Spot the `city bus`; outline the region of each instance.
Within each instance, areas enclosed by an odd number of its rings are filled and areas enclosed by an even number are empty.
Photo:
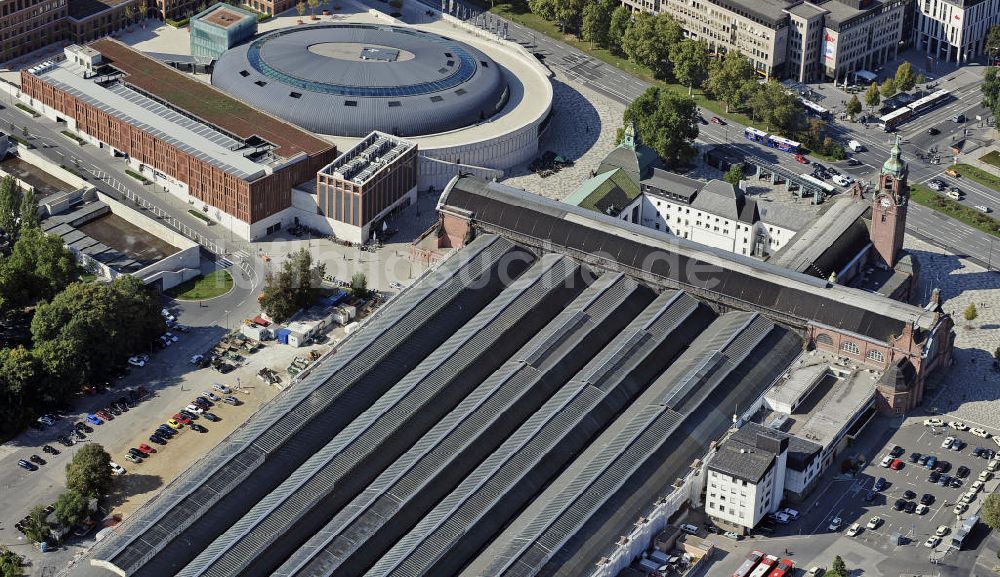
[[[746,139],[762,144],[767,144],[767,133],[763,131],[751,127],[747,127],[744,132]]]
[[[794,565],[792,561],[788,559],[782,559],[773,570],[768,577],[791,577],[794,567]]]
[[[766,577],[773,567],[777,564],[778,558],[772,555],[765,555],[760,561],[760,563],[751,573],[749,577]]]
[[[907,107],[912,110],[914,116],[927,112],[942,104],[950,98],[950,91],[943,89],[910,103]]]
[[[802,174],[798,176],[803,180],[820,189],[823,190],[826,195],[831,195],[836,191],[835,187],[819,179],[807,174]]]
[[[765,554],[763,551],[755,550],[748,554],[744,562],[732,575],[732,577],[748,577],[760,560]]]
[[[816,103],[805,99],[800,99],[803,105],[807,114],[811,114],[823,119],[828,119],[830,115],[829,111]]]
[[[769,135],[767,145],[770,147],[778,149],[785,152],[798,153],[801,146],[799,142],[794,141],[775,135]]]
[[[879,126],[887,132],[892,132],[896,127],[912,118],[913,112],[911,108],[905,106],[885,115],[879,119]]]

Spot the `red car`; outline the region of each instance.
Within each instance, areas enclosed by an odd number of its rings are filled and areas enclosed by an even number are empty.
[[[796,154],[794,158],[798,163],[803,164],[808,164],[809,160],[805,158],[802,154]]]
[[[177,413],[171,418],[177,422],[183,425],[187,425],[191,423],[191,420],[179,413]]]
[[[724,121],[720,118],[716,116],[712,116],[710,120],[713,124],[722,125],[726,125],[726,122]]]
[[[145,443],[141,443],[143,444],[138,445],[138,450],[143,453],[147,455],[151,454],[156,452],[156,449]]]
[[[97,416],[106,421],[114,420],[112,419],[115,418],[106,411],[102,410],[99,410],[95,412]]]
[[[897,470],[897,471],[903,468],[904,464],[902,460],[898,459],[894,459],[890,464],[890,468],[893,470]]]

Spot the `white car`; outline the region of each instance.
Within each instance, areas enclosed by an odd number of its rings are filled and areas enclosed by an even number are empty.
[[[992,438],[997,445],[1000,446],[1000,436],[994,436]]]
[[[201,396],[205,396],[213,402],[217,402],[221,400],[221,398],[217,395],[209,391],[203,391]]]
[[[931,536],[925,541],[924,546],[928,548],[933,548],[938,546],[941,542],[941,538],[936,535]]]
[[[922,422],[925,426],[940,427],[944,426],[945,424],[943,420],[939,418],[929,418],[931,419],[926,419]]]
[[[127,472],[123,467],[118,464],[114,462],[110,462],[109,464],[113,475],[120,476],[126,474]]]
[[[196,405],[192,404],[190,404],[184,408],[186,410],[193,413],[198,414],[203,414],[205,410],[201,408]]]
[[[996,472],[999,467],[1000,469],[1000,461],[999,461],[995,459],[989,462],[987,466],[987,471],[994,472]]]
[[[232,392],[230,388],[226,386],[221,384],[216,383],[212,385],[212,388],[224,394],[229,394]]]
[[[948,436],[943,440],[941,444],[941,448],[946,449],[950,449],[955,441],[955,438],[951,436]]]
[[[976,436],[983,438],[988,438],[992,435],[985,430],[981,428],[970,428],[970,433]]]
[[[836,184],[842,186],[848,186],[852,184],[853,180],[851,177],[843,175],[834,175],[831,180]]]
[[[968,505],[965,503],[959,503],[954,507],[953,512],[956,515],[960,515],[965,512],[968,508]]]
[[[915,510],[915,513],[919,515],[923,515],[927,513],[929,511],[929,507],[928,506],[921,503],[922,504],[918,504]]]
[[[846,532],[846,536],[853,537],[860,533],[862,529],[860,523],[855,523],[850,526]]]
[[[866,526],[869,529],[876,529],[882,525],[883,521],[882,517],[877,516],[873,516],[869,521]]]
[[[938,526],[935,533],[937,537],[942,537],[950,533],[950,529],[948,526],[944,525],[939,525],[941,526]]]
[[[168,309],[165,308],[161,310],[161,315],[168,321],[175,321],[176,317],[171,314]]]
[[[886,455],[882,460],[880,464],[883,467],[888,468],[894,459],[891,455]]]
[[[128,363],[133,366],[139,367],[143,367],[145,365],[145,361],[139,357],[133,356],[128,359]]]
[[[992,210],[988,207],[983,205],[975,205],[974,208],[979,211],[983,213],[990,213],[991,211]]]
[[[984,470],[979,474],[977,479],[985,483],[992,479],[993,473],[987,470]]]
[[[948,422],[950,426],[956,430],[961,431],[966,431],[970,428],[963,422],[957,421]]]
[[[984,486],[984,482],[979,480],[975,480],[969,487],[969,490],[972,491],[977,492],[977,493],[982,490]]]
[[[793,520],[797,520],[799,516],[799,512],[797,510],[790,508],[786,508],[781,511],[782,512]]]
[[[726,532],[722,535],[733,540],[739,540],[743,537],[741,535],[735,532],[729,531],[730,532]]]
[[[190,364],[196,365],[200,363],[204,360],[204,356],[199,354],[200,355],[193,355],[190,360]]]
[[[787,524],[791,521],[791,517],[783,512],[777,512],[774,516],[777,521],[782,524]]]
[[[166,332],[164,336],[171,340],[173,342],[178,342],[179,338],[177,336],[170,332]]]
[[[828,526],[828,530],[833,531],[837,531],[841,528],[842,524],[842,520],[839,516],[834,518]]]

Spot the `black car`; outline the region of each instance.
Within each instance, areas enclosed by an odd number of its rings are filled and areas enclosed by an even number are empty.
[[[951,448],[955,451],[960,451],[966,447],[967,443],[960,439],[956,439],[953,443]]]
[[[984,449],[981,447],[976,446],[971,452],[971,455],[975,457],[979,457]]]
[[[930,135],[936,135],[940,134],[940,130],[937,129],[932,127],[927,130],[927,134]]]
[[[75,430],[79,431],[88,432],[92,432],[93,430],[92,428],[85,423],[81,422],[79,422],[74,425]]]
[[[864,500],[866,503],[870,503],[874,501],[877,497],[877,493],[873,491],[870,491],[865,495]]]
[[[43,452],[48,453],[53,455],[57,455],[61,452],[56,449],[50,445],[47,444],[42,447]]]
[[[911,514],[915,512],[917,506],[916,502],[912,501],[907,501],[905,508],[906,512]]]
[[[221,420],[218,416],[213,413],[209,412],[206,412],[201,415],[208,420],[214,422]]]
[[[941,475],[942,474],[936,471],[931,471],[930,475],[929,473],[928,481],[932,483],[936,483],[939,479]]]
[[[30,461],[31,461],[39,465],[45,465],[46,461],[36,454],[34,454],[29,457]]]
[[[894,446],[890,451],[890,455],[895,458],[897,458],[904,454],[905,450],[902,447],[898,446]]]
[[[917,452],[913,452],[909,457],[909,461],[912,463],[917,463],[921,457],[921,453]]]
[[[157,444],[162,445],[166,445],[167,443],[165,439],[159,435],[158,434],[154,434],[149,436],[149,440],[154,443]]]
[[[919,458],[918,463],[919,465],[924,466],[929,458],[932,456],[930,455],[923,455]]]
[[[208,429],[201,425],[196,423],[191,423],[189,426],[191,429],[197,432],[204,433],[208,431]]]
[[[86,435],[80,430],[78,429],[74,431],[75,435],[78,439],[86,439]]]
[[[909,500],[915,499],[916,497],[916,493],[911,490],[905,490],[903,494],[904,499]]]
[[[953,488],[959,488],[961,487],[963,483],[962,479],[961,479],[957,477],[953,477],[950,481],[949,485]]]
[[[904,499],[897,499],[894,503],[893,507],[895,511],[900,511],[904,510],[908,502]]]
[[[992,460],[996,456],[996,452],[992,449],[986,448],[980,455],[980,457],[988,460]]]
[[[39,468],[32,463],[28,461],[21,459],[17,464],[21,467],[30,471],[35,471]]]
[[[850,166],[858,166],[862,164],[862,162],[854,158],[849,158],[846,163]]]
[[[114,404],[112,404],[112,405],[105,409],[105,411],[109,412],[113,415],[115,416],[119,416],[123,413],[122,412],[118,406]]]
[[[928,506],[934,503],[935,497],[931,494],[923,494],[920,499],[920,503]]]
[[[943,487],[947,487],[950,483],[953,477],[952,476],[947,474],[943,474],[940,478],[938,482],[939,485]]]
[[[944,461],[938,461],[935,466],[934,470],[940,473],[944,473],[948,472],[951,468],[950,462]]]
[[[177,433],[173,429],[166,425],[162,425],[157,428],[157,433],[162,435],[166,435],[168,438],[172,437]]]
[[[66,436],[62,436],[57,439],[59,443],[67,447],[71,447],[75,444],[74,443],[71,437]]]
[[[208,407],[212,407],[214,403],[213,403],[207,398],[203,396],[199,396],[194,400],[196,401]]]
[[[214,368],[222,374],[226,374],[234,370],[235,367],[233,365],[226,363],[221,363]]]
[[[187,419],[195,420],[199,418],[198,415],[186,410],[182,410],[178,411],[178,413],[185,417],[189,418]]]

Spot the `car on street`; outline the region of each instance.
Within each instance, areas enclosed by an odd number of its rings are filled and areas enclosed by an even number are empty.
[[[167,425],[172,428],[176,430],[180,430],[183,426],[184,425],[175,419],[170,419],[167,421]]]
[[[963,114],[958,114],[952,117],[952,121],[955,123],[964,123],[966,119],[965,115]]]
[[[959,421],[953,421],[949,422],[949,426],[956,430],[961,431],[966,431],[969,429],[968,425],[963,422]]]
[[[728,531],[728,532],[723,533],[723,536],[728,538],[734,540],[738,541],[742,539],[742,535],[738,533],[732,531]]]
[[[955,438],[951,436],[948,436],[942,441],[941,446],[942,449],[950,449],[955,440]]]
[[[103,422],[101,418],[94,414],[88,414],[86,418],[87,421],[95,425],[101,425]]]
[[[927,130],[927,134],[932,136],[940,134],[940,130],[936,128],[932,127]]]
[[[941,542],[941,538],[936,535],[932,535],[924,542],[924,546],[928,548],[933,548],[938,546]]]
[[[871,517],[866,526],[867,528],[872,530],[877,529],[883,524],[883,519],[878,516]]]
[[[899,459],[893,459],[890,464],[890,468],[897,471],[902,469],[904,465],[903,461]]]
[[[939,418],[929,418],[931,419],[926,419],[922,422],[925,426],[940,427],[944,426],[945,424],[943,420]]]
[[[944,191],[946,189],[946,185],[941,181],[938,180],[928,181],[927,186],[935,191],[940,192]]]
[[[721,119],[721,118],[716,116],[712,116],[710,120],[713,124],[722,125],[726,125],[726,122]]]
[[[850,186],[854,180],[849,177],[841,175],[833,175],[832,179],[834,183],[840,186]]]
[[[853,537],[857,535],[861,532],[862,528],[860,524],[856,522],[851,525],[846,532],[846,536]]]
[[[212,384],[212,388],[226,395],[230,394],[232,392],[229,387],[218,383]]]
[[[839,517],[834,517],[828,526],[828,531],[838,531],[841,527],[843,522],[841,518]]]
[[[796,162],[800,163],[801,164],[809,164],[809,161],[804,155],[800,154],[796,154],[794,158]]]
[[[31,471],[35,471],[39,468],[34,464],[26,460],[22,459],[18,460],[17,464],[21,467],[25,469]]]
[[[109,463],[113,475],[120,476],[126,474],[127,472],[123,467],[113,461]]]
[[[209,412],[206,412],[201,415],[206,419],[213,422],[221,420],[218,416],[213,413]]]
[[[974,208],[979,211],[986,214],[990,213],[992,209],[986,206],[982,205],[975,205]]]
[[[862,162],[854,158],[849,158],[846,163],[850,166],[858,166],[862,164]]]

